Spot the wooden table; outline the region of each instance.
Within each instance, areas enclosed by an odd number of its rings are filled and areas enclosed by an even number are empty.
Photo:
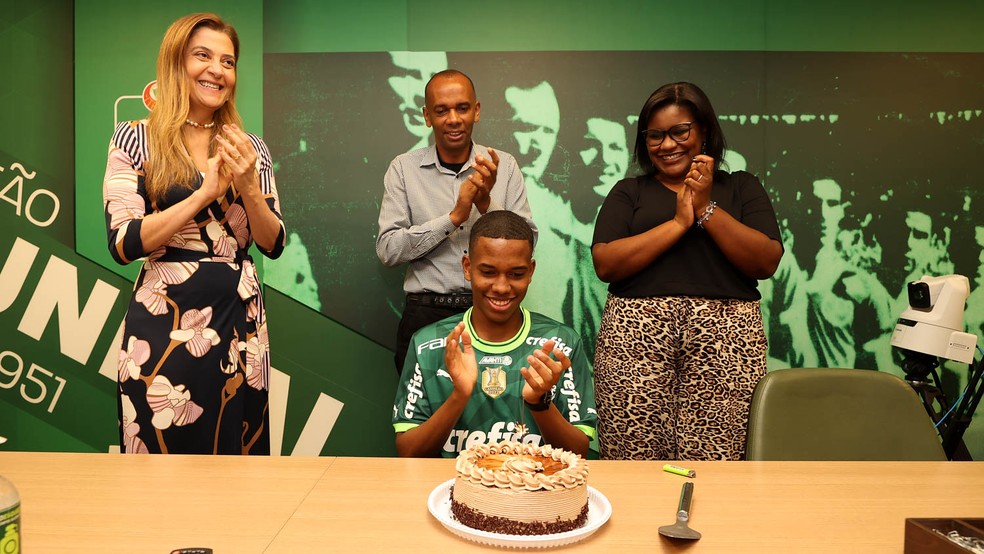
[[[209,546],[218,554],[239,553],[493,551],[498,549],[467,542],[449,533],[427,510],[426,499],[435,486],[454,476],[452,460],[369,458],[150,456],[0,452],[0,472],[16,484],[22,496],[23,549],[30,554],[52,552],[130,552],[167,553],[178,547]],[[839,553],[902,552],[906,517],[984,517],[984,464],[977,462],[706,462],[686,464],[697,471],[691,523],[704,537],[693,543],[676,544],[657,535],[657,526],[673,523],[683,477],[663,472],[659,462],[591,461],[589,483],[607,497],[614,508],[610,521],[589,538],[565,550],[588,552],[828,552]]]

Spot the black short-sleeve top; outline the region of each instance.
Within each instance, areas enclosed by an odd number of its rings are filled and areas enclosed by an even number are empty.
[[[758,300],[757,280],[746,276],[730,263],[707,232],[694,225],[680,240],[648,266],[632,276],[610,284],[609,293],[622,297],[689,296],[723,299]],[[676,209],[676,194],[662,184],[653,175],[623,179],[614,186],[603,203],[596,222],[592,244],[607,243],[623,238],[640,234],[672,219]],[[772,204],[759,180],[752,174],[742,171],[731,173],[717,170],[710,198],[735,219],[781,243],[780,231]]]

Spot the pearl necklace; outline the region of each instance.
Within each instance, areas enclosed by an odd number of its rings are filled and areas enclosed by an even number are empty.
[[[207,123],[199,123],[189,119],[185,119],[185,124],[197,128],[201,128],[210,129],[214,127],[215,123],[214,121]]]

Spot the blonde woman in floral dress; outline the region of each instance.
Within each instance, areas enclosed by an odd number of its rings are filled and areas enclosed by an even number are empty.
[[[120,123],[112,137],[104,185],[104,204],[110,251],[117,263],[126,264],[145,257],[126,315],[123,342],[119,357],[118,400],[121,449],[127,453],[269,454],[269,342],[260,286],[248,250],[254,242],[265,255],[274,259],[284,250],[286,234],[281,215],[269,151],[261,139],[244,131],[234,103],[239,43],[235,29],[213,14],[193,14],[175,21],[165,33],[157,63],[158,100],[147,120]]]

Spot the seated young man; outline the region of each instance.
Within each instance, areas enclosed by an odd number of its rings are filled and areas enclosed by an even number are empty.
[[[413,336],[396,396],[393,417],[398,454],[407,457],[451,457],[474,444],[488,444],[506,440],[550,445],[587,456],[590,437],[594,437],[597,418],[594,401],[593,371],[587,360],[578,334],[572,328],[520,307],[534,272],[533,250],[534,234],[526,220],[510,211],[491,211],[482,216],[471,229],[468,254],[462,258],[463,275],[471,283],[473,306],[465,314],[453,316],[422,328]]]

